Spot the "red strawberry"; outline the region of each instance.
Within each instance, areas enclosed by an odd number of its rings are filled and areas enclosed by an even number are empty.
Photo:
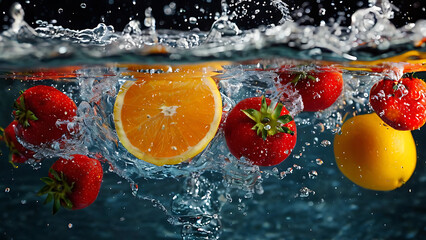
[[[70,159],[60,158],[53,164],[49,171],[49,176],[41,179],[46,185],[39,191],[38,195],[47,195],[45,203],[54,202],[53,207],[53,213],[55,214],[59,210],[60,206],[74,210],[85,208],[92,204],[97,198],[100,188],[103,176],[103,170],[101,164],[98,160],[82,155],[72,155]]]
[[[291,153],[296,143],[296,124],[285,107],[280,102],[275,106],[268,106],[272,101],[263,97],[253,97],[241,101],[231,110],[227,118],[224,129],[226,142],[231,153],[238,158],[245,157],[255,165],[266,166],[277,165],[287,158]]]
[[[26,148],[17,140],[15,132],[16,131],[16,127],[18,123],[15,119],[3,130],[3,139],[8,147],[9,149],[9,155],[11,164],[16,163],[23,163],[27,161],[28,159],[33,158],[34,152]]]
[[[39,145],[53,142],[58,140],[65,135],[65,136],[70,137],[70,131],[75,131],[75,129],[69,130],[67,125],[70,121],[71,123],[76,115],[76,104],[65,94],[51,86],[39,85],[28,89],[21,94],[15,102],[15,109],[14,114],[16,119],[19,123],[17,126],[17,132],[19,137],[26,142],[35,145]]]
[[[279,77],[279,82],[289,88],[285,91],[295,92],[296,91],[301,95],[304,106],[304,111],[308,112],[312,112],[324,110],[331,106],[341,94],[343,87],[343,83],[342,72],[337,68],[326,66],[320,66],[308,71],[301,71],[292,69],[295,66],[284,66],[277,70]],[[286,93],[284,90],[284,98],[287,98]]]
[[[414,130],[423,126],[426,121],[426,84],[423,80],[412,77],[405,77],[397,80],[382,79],[375,84],[370,91],[370,98],[369,96],[370,103],[373,109],[386,124],[397,130]]]

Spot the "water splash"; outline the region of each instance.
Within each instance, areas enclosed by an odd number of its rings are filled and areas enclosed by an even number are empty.
[[[270,2],[283,16],[278,25],[261,26],[255,29],[243,30],[232,20],[235,13],[231,11],[226,1],[222,1],[222,13],[212,26],[209,32],[193,31],[181,32],[156,28],[156,21],[153,17],[151,8],[146,9],[143,24],[136,20],[130,21],[121,32],[115,31],[114,27],[101,23],[93,29],[73,30],[38,20],[39,26],[33,30],[23,19],[24,11],[21,5],[17,3],[13,4],[10,15],[15,20],[10,28],[0,34],[0,60],[6,62],[19,62],[26,63],[58,58],[66,58],[77,61],[86,61],[119,56],[125,59],[129,57],[129,53],[136,58],[161,54],[165,54],[166,59],[195,59],[213,57],[238,59],[239,53],[258,55],[256,50],[260,49],[264,52],[271,51],[271,54],[291,57],[312,58],[340,57],[342,61],[346,59],[353,60],[359,58],[356,54],[358,49],[373,49],[381,51],[387,51],[395,47],[404,47],[410,49],[418,45],[426,37],[425,20],[420,20],[416,23],[409,24],[401,28],[397,28],[389,21],[393,16],[394,6],[386,0],[377,2],[373,0],[371,7],[357,10],[351,17],[352,22],[350,26],[342,26],[336,23],[329,26],[324,23],[317,27],[301,25],[291,19],[288,7],[284,2],[277,0]],[[298,56],[293,56],[291,49],[299,49]]]

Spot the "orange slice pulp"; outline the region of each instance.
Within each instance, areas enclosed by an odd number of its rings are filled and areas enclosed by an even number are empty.
[[[214,137],[219,126],[222,114],[222,100],[218,89],[210,73],[205,73],[201,71],[162,73],[153,74],[138,72],[134,77],[136,81],[130,80],[124,83],[119,92],[114,107],[114,121],[118,137],[123,146],[136,157],[147,162],[160,166],[165,165],[177,164],[192,158],[202,151]]]

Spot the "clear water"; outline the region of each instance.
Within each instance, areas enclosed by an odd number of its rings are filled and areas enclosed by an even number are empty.
[[[36,29],[23,22],[24,10],[18,5],[13,5],[10,15],[16,20],[9,29],[0,33],[0,89],[2,96],[0,125],[5,126],[12,120],[11,107],[20,90],[39,84],[55,86],[73,99],[78,105],[78,123],[82,128],[80,142],[70,142],[69,148],[59,150],[54,145],[36,150],[43,161],[13,168],[6,162],[7,150],[2,146],[3,157],[0,181],[1,218],[0,233],[1,239],[41,239],[59,237],[66,239],[115,239],[119,237],[150,239],[420,239],[426,231],[426,210],[424,204],[426,192],[421,188],[425,181],[425,133],[423,129],[413,132],[419,155],[417,168],[407,185],[390,192],[378,192],[362,189],[343,177],[335,165],[332,147],[333,135],[337,132],[346,115],[371,112],[367,97],[371,85],[385,76],[400,76],[405,62],[425,61],[424,54],[416,58],[404,58],[402,63],[393,63],[394,70],[377,73],[366,72],[364,64],[350,65],[353,60],[375,60],[398,55],[410,50],[425,52],[426,19],[397,28],[390,21],[393,11],[388,1],[380,1],[369,8],[360,9],[351,16],[352,23],[349,27],[337,24],[315,26],[301,25],[289,16],[289,10],[284,2],[272,1],[284,16],[278,24],[241,31],[223,5],[223,13],[208,32],[164,30],[156,28],[155,20],[147,8],[144,22],[130,21],[121,32],[101,23],[95,29],[75,30],[39,21]],[[123,63],[148,64],[170,64],[173,72],[180,63],[196,63],[213,60],[226,60],[230,62],[216,75],[226,111],[242,99],[267,93],[274,99],[278,98],[279,92],[273,83],[276,73],[268,71],[255,71],[259,67],[272,68],[291,63],[305,63],[314,65],[324,61],[344,68],[343,76],[345,83],[344,93],[331,108],[319,113],[301,113],[302,108],[299,95],[285,103],[297,122],[298,140],[294,153],[280,165],[273,167],[256,167],[242,160],[238,161],[228,152],[221,128],[208,148],[190,162],[172,166],[157,167],[136,159],[120,144],[116,135],[112,116],[114,100],[121,84],[132,79]],[[51,162],[58,156],[67,156],[74,153],[83,153],[93,156],[100,154],[106,159],[104,180],[98,200],[87,209],[76,211],[63,211],[52,217],[49,210],[35,194],[42,184],[37,180],[46,174]],[[141,70],[156,72],[150,68]]]

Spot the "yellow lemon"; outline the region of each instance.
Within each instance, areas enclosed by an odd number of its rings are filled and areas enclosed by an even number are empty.
[[[393,190],[399,187],[408,181],[414,171],[417,159],[415,142],[410,131],[398,131],[388,126],[374,113],[370,114],[358,115],[346,121],[343,125],[341,130],[341,134],[336,134],[334,141],[334,149],[335,159],[339,169],[346,177],[356,184],[367,189],[385,191]]]

